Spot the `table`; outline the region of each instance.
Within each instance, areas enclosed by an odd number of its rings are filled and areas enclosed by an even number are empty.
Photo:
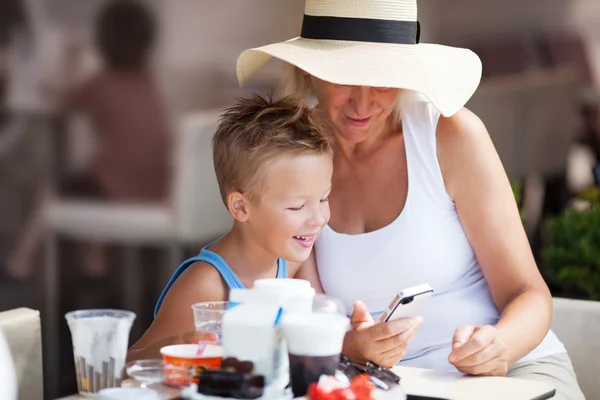
[[[460,373],[444,372],[417,368],[396,366],[393,371],[401,377],[402,390],[411,395],[415,395],[445,398],[456,400],[479,400],[483,399],[490,400],[544,400],[554,397],[555,389],[550,384],[543,382],[503,377],[480,377],[466,376]],[[59,400],[76,400],[84,398],[77,395],[73,395]]]
[[[401,379],[401,385],[406,394],[446,398],[454,400],[504,400],[508,399],[515,400],[544,400],[554,397],[555,389],[551,384],[537,381],[503,377],[481,377],[467,376],[463,374],[408,367],[397,366],[393,370]]]

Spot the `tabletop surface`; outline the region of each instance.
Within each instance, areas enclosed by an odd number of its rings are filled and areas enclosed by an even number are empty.
[[[441,399],[464,400],[503,400],[507,399],[516,400],[544,400],[553,397],[555,390],[553,386],[545,382],[503,377],[478,377],[468,376],[458,373],[436,371],[432,370],[398,366],[393,368],[394,372],[401,377],[401,388],[410,395],[437,397]],[[84,399],[84,397],[72,395],[59,400],[69,400]],[[172,391],[173,398],[177,398],[177,391]]]
[[[555,388],[549,383],[537,381],[503,377],[479,377],[469,376],[459,373],[445,372],[423,369],[397,366],[393,370],[401,379],[401,386],[407,394],[445,398],[456,400],[474,400],[479,399],[494,400],[498,399],[525,400],[544,400],[554,396]]]

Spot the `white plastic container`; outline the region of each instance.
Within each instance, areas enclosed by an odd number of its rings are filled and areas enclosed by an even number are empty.
[[[260,279],[255,281],[252,290],[263,292],[278,298],[285,312],[304,313],[312,313],[313,302],[315,295],[315,291],[312,287],[309,281],[300,279]]]
[[[271,301],[257,293],[253,293],[254,299],[250,301],[248,292],[244,302],[235,306],[226,312],[223,318],[222,344],[223,348],[223,358],[234,357],[240,360],[253,362],[255,367],[255,373],[265,376],[266,384],[270,384],[279,376],[281,355],[280,353],[284,343],[282,335],[277,325],[281,310],[277,302]],[[235,302],[236,294],[232,293],[231,302]]]

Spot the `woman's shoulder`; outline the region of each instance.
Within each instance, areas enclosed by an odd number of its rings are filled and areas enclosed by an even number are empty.
[[[491,163],[497,163],[498,157],[490,137],[481,119],[468,109],[463,108],[450,117],[440,117],[436,132],[438,157],[448,193],[454,198],[454,187],[457,182],[468,180],[472,171],[484,169]]]
[[[440,116],[437,129],[438,140],[451,140],[454,145],[459,145],[466,144],[466,142],[471,142],[483,136],[489,136],[485,127],[481,119],[475,114],[466,108],[464,107],[453,115],[448,117]]]

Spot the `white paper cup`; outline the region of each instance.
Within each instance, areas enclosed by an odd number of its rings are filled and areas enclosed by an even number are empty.
[[[96,310],[82,310],[69,312],[65,316],[71,332],[77,381],[79,394],[83,396],[91,396],[105,388],[120,387],[128,346],[130,330],[136,315],[132,312],[120,310],[98,309]]]

